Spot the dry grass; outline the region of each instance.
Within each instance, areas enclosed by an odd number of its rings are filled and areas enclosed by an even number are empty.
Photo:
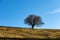
[[[0,26],[0,37],[4,37],[15,38],[60,38],[60,30],[47,29],[36,29],[24,28],[14,28],[4,27]]]

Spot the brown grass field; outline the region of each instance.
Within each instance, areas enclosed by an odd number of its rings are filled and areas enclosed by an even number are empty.
[[[5,38],[3,37],[8,38],[6,37],[11,38],[60,38],[60,30],[56,29],[37,29],[25,28],[18,28],[6,27],[0,26],[0,37],[1,37]]]

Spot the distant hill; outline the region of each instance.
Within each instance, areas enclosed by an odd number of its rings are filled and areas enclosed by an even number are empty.
[[[14,27],[16,28],[12,27],[0,26],[0,37],[4,37],[13,38],[60,38],[60,30],[50,29],[37,29],[25,28],[20,28]]]

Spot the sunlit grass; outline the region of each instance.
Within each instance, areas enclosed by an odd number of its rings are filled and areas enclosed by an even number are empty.
[[[15,38],[60,38],[60,30],[47,29],[37,29],[25,28],[17,28],[5,27],[0,26],[0,37],[4,37]]]

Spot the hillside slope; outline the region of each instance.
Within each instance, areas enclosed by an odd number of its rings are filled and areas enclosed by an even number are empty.
[[[24,28],[17,28],[5,27],[0,26],[0,37],[4,37],[15,38],[60,38],[60,30],[47,29],[36,29]]]

